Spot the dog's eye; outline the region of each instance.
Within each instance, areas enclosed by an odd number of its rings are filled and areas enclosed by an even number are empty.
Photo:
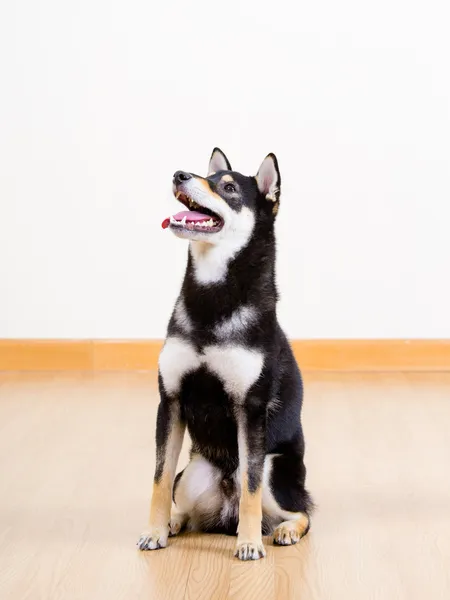
[[[227,183],[224,187],[225,191],[231,193],[236,191],[235,185],[231,183]]]

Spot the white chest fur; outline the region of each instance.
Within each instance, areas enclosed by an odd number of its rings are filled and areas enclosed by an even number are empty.
[[[203,365],[221,380],[227,393],[239,402],[244,400],[248,391],[260,376],[264,362],[263,354],[257,350],[247,348],[241,345],[224,344],[207,346],[201,352],[197,352],[194,346],[187,341],[179,337],[168,337],[159,359],[159,368],[165,389],[170,396],[179,393],[182,378],[186,373],[194,371]]]

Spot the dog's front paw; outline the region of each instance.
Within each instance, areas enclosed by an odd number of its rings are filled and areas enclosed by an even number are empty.
[[[266,552],[262,541],[250,542],[238,542],[234,555],[241,560],[257,560],[266,556]]]
[[[150,550],[154,550],[166,547],[168,538],[169,532],[168,528],[150,528],[150,529],[142,533],[137,544],[139,550],[145,551]]]

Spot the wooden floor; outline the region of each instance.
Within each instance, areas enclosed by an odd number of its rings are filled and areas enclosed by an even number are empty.
[[[306,374],[306,400],[303,419],[307,442],[308,485],[318,505],[310,534],[296,546],[284,548],[268,545],[267,559],[248,564],[232,558],[234,538],[210,535],[186,535],[170,540],[168,549],[140,554],[134,546],[146,522],[154,462],[153,440],[157,394],[154,373],[93,374],[0,374],[0,600],[180,599],[203,600],[233,598],[257,599],[418,600],[450,600],[450,374]]]

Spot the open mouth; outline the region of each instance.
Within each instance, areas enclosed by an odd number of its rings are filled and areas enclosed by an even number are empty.
[[[206,207],[201,206],[186,194],[177,190],[175,196],[181,203],[185,205],[188,210],[180,212],[164,220],[162,226],[164,229],[168,227],[190,231],[195,231],[205,233],[213,233],[221,230],[224,223],[222,218]]]

